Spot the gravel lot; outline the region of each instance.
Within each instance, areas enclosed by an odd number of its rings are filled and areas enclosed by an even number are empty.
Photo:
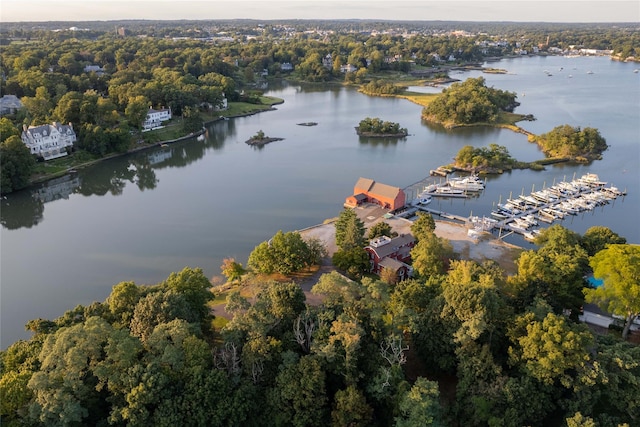
[[[466,226],[448,221],[436,220],[435,234],[450,241],[456,253],[460,254],[461,259],[471,259],[481,262],[489,259],[497,261],[506,271],[513,272],[513,262],[523,249],[505,242],[488,233],[484,233],[477,237],[472,237],[468,235]],[[387,219],[382,217],[388,211],[376,205],[366,205],[354,209],[367,228],[382,220],[390,224],[394,231],[401,233],[410,233],[411,221],[401,218],[394,217]],[[308,228],[299,231],[303,238],[315,237],[324,242],[331,256],[337,249],[335,245],[335,227],[333,222]]]

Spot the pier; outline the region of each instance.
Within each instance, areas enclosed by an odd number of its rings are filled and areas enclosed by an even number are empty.
[[[510,198],[505,204],[499,204],[490,214],[496,218],[471,216],[466,217],[427,207],[432,197],[463,198],[479,194],[481,191],[446,192],[454,189],[450,180],[436,182],[430,177],[406,187],[405,191],[413,201],[400,213],[395,215],[408,219],[413,217],[420,211],[436,216],[461,223],[476,231],[499,231],[499,239],[516,233],[528,240],[534,240],[539,231],[537,227],[540,223],[551,224],[555,221],[564,219],[571,215],[593,210],[598,206],[602,206],[626,194],[626,190],[622,191],[613,186],[608,187],[594,174],[586,174],[582,177],[568,182],[563,181],[550,187],[537,191],[533,191],[525,197],[524,193],[514,199]],[[445,191],[440,192],[444,187]]]

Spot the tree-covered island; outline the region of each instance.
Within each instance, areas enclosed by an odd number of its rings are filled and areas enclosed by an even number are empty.
[[[394,122],[384,121],[379,118],[370,118],[368,117],[360,121],[359,125],[355,128],[357,133],[359,136],[374,137],[404,137],[408,135],[407,128],[401,128],[399,124]]]
[[[529,140],[538,144],[547,157],[552,158],[565,158],[570,160],[586,162],[600,158],[602,152],[608,148],[605,138],[601,136],[598,130],[594,128],[587,127],[583,129],[566,124],[558,126],[549,132],[538,136],[530,135]]]
[[[483,77],[470,78],[462,82],[453,83],[449,88],[444,89],[442,93],[425,107],[422,112],[422,118],[429,122],[438,123],[447,128],[472,125],[490,125],[511,124],[530,117],[522,115],[516,115],[516,117],[508,117],[504,113],[512,113],[519,104],[516,100],[515,93],[487,87]]]

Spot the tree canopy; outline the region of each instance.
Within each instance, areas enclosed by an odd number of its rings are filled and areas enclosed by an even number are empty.
[[[631,324],[640,314],[640,247],[635,245],[617,244],[611,244],[591,258],[590,263],[595,277],[603,280],[603,285],[597,288],[585,290],[586,300],[598,304],[610,312],[624,317],[625,321],[623,332],[623,338],[627,337]]]
[[[491,123],[496,122],[499,111],[511,111],[517,106],[515,93],[487,87],[483,77],[469,78],[463,82],[453,83],[450,87],[443,90],[442,94],[435,99],[423,110],[422,115],[425,119],[445,124],[459,125],[479,123]]]
[[[556,157],[569,157],[573,158],[578,157],[594,158],[606,150],[608,146],[604,137],[602,137],[597,129],[588,127],[583,129],[565,124],[565,125],[558,126],[549,132],[535,137],[535,140],[547,156]]]

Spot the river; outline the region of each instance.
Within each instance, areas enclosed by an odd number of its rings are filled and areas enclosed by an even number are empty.
[[[298,230],[338,215],[359,176],[404,188],[427,177],[429,170],[449,162],[463,145],[485,146],[493,142],[507,147],[512,156],[527,161],[544,157],[535,145],[528,143],[525,136],[506,130],[485,128],[445,130],[420,121],[421,107],[406,100],[366,96],[348,88],[325,88],[317,86],[284,85],[271,87],[267,94],[285,99],[276,110],[211,124],[203,141],[191,140],[107,161],[52,182],[7,196],[0,205],[0,245],[1,326],[0,349],[29,336],[23,326],[32,318],[54,319],[77,305],[104,300],[117,282],[132,280],[139,284],[154,284],[186,266],[201,267],[209,277],[219,276],[222,259],[232,257],[244,264],[253,248],[279,231]],[[523,128],[541,134],[563,124],[597,128],[611,146],[600,160],[588,165],[554,165],[541,172],[525,170],[488,178],[487,189],[478,198],[436,200],[431,207],[462,215],[487,215],[498,200],[590,172],[630,193],[624,198],[561,223],[581,234],[591,225],[605,225],[634,243],[640,243],[640,230],[636,218],[640,210],[639,184],[640,148],[640,74],[632,72],[638,64],[616,62],[603,57],[553,57],[509,58],[489,66],[506,69],[507,74],[485,74],[475,71],[451,75],[459,79],[484,75],[488,85],[517,93],[520,104],[516,112],[535,115],[536,121],[520,123]],[[410,131],[407,138],[382,140],[357,137],[354,127],[367,116],[399,123]],[[284,139],[256,149],[243,143],[258,131]],[[302,122],[318,122],[317,126],[298,126]],[[529,245],[514,236],[514,244]]]

